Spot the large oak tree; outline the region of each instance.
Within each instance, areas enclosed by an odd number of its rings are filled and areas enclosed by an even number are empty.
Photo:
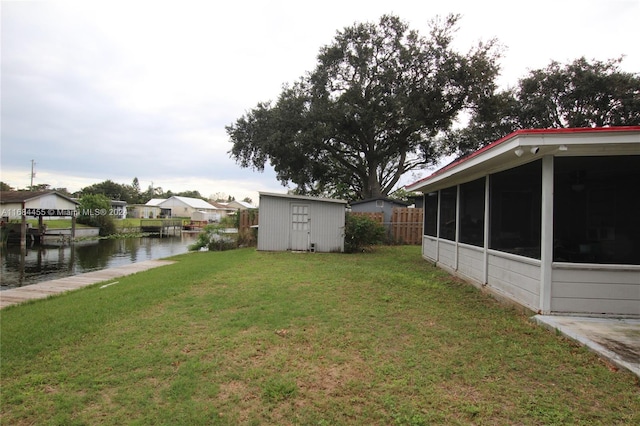
[[[444,20],[436,19],[431,22],[429,37],[423,37],[396,16],[385,15],[376,23],[360,23],[338,32],[333,42],[320,50],[316,68],[293,84],[285,86],[277,101],[260,103],[226,129],[233,146],[229,154],[242,166],[263,170],[267,161],[273,166],[281,183],[294,183],[298,193],[327,195],[355,199],[363,199],[387,195],[405,173],[437,162],[440,154],[435,137],[450,128],[461,111],[494,92],[498,53],[495,42],[480,43],[466,54],[457,53],[451,45],[459,16],[451,15]]]
[[[623,58],[601,61],[595,60],[589,61],[583,57],[563,65],[553,60],[546,68],[533,70],[519,80],[516,87],[497,92],[492,96],[483,98],[474,110],[468,126],[448,133],[444,144],[449,154],[466,154],[519,129],[544,128],[595,127],[640,125],[640,74],[621,71],[619,65]]]

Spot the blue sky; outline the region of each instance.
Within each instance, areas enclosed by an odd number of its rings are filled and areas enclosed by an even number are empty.
[[[271,170],[261,173],[239,167],[228,155],[231,146],[224,128],[262,101],[275,100],[285,83],[291,83],[313,69],[319,48],[332,42],[337,31],[356,22],[377,21],[382,14],[396,14],[427,36],[428,22],[438,14],[462,13],[455,46],[465,52],[478,41],[496,38],[505,47],[500,82],[503,86],[513,85],[530,70],[545,67],[552,59],[564,63],[579,57],[602,60],[627,55],[621,66],[625,71],[640,72],[639,28],[640,0],[503,2],[493,1],[333,1],[314,2],[282,1],[207,2],[203,1],[1,1],[1,180],[21,189],[30,184],[31,160],[36,162],[35,184],[46,183],[73,191],[107,179],[128,184],[137,176],[143,189],[152,185],[171,191],[198,190],[204,196],[219,193],[258,200],[257,191],[286,192]],[[411,183],[429,172],[408,175],[403,183]]]

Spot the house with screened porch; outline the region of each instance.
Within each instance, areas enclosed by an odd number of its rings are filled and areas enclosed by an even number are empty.
[[[520,130],[444,167],[425,178],[407,186],[406,190],[422,192],[424,196],[423,258],[477,286],[538,313],[640,317],[640,126],[622,127]]]

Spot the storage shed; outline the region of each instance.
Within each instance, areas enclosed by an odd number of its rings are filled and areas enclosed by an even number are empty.
[[[335,199],[317,198],[284,194],[259,192],[260,200],[259,206],[260,221],[258,229],[258,236],[257,249],[267,251],[281,251],[344,252],[344,236],[346,201]]]
[[[627,127],[523,130],[518,131],[444,167],[426,178],[407,186],[408,191],[421,191],[424,195],[424,226],[422,252],[424,258],[476,285],[542,314],[571,314],[640,317],[640,152],[640,125]]]
[[[350,203],[351,211],[355,212],[376,213],[383,213],[384,221],[383,219],[384,224],[388,226],[392,220],[393,209],[398,207],[403,208],[408,207],[409,203],[404,202],[400,200],[383,197],[376,198],[372,198],[364,200],[354,201]]]

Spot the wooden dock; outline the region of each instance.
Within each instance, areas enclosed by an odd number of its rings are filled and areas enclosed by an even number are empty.
[[[162,236],[175,235],[179,234],[182,229],[183,225],[183,219],[141,219],[140,224],[141,232],[159,234],[161,238]]]
[[[174,263],[173,261],[159,260],[148,260],[142,262],[71,276],[30,285],[0,291],[0,309],[27,301],[37,299],[42,299],[54,295],[74,290],[97,283],[106,281],[154,268]]]

